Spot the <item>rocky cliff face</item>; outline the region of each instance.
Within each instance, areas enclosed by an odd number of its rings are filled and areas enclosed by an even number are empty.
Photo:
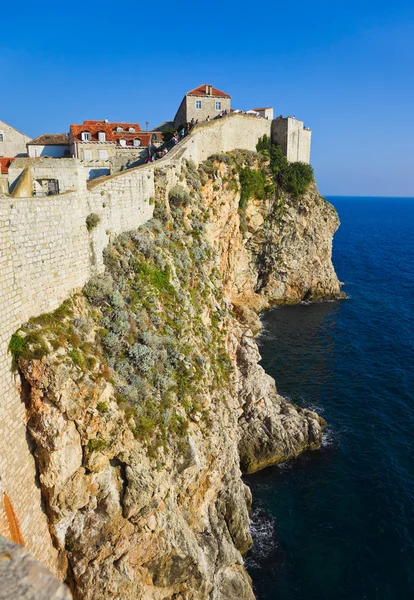
[[[336,213],[312,185],[302,199],[297,201],[276,189],[260,200],[252,194],[240,208],[240,168],[259,170],[268,177],[266,159],[252,153],[238,153],[207,160],[198,171],[191,163],[183,167],[180,184],[165,194],[163,172],[159,172],[155,219],[136,231],[113,240],[106,252],[107,271],[52,314],[34,319],[13,336],[10,346],[19,369],[28,416],[28,430],[36,445],[35,455],[52,534],[67,566],[67,579],[77,599],[254,599],[242,556],[251,546],[249,527],[250,492],[241,480],[241,468],[246,473],[295,456],[302,451],[319,447],[324,421],[315,413],[292,406],[277,394],[275,383],[258,364],[260,358],[252,331],[258,329],[257,311],[276,303],[340,296],[340,288],[331,263],[332,235],[338,225]]]

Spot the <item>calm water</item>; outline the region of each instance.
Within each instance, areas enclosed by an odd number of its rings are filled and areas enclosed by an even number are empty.
[[[338,211],[342,224],[334,239],[334,265],[349,297],[347,301],[274,309],[264,317],[265,332],[260,341],[264,367],[276,379],[279,391],[297,404],[313,407],[329,422],[322,450],[306,454],[295,461],[246,478],[254,496],[253,531],[256,544],[247,561],[258,600],[405,600],[414,598],[414,243],[414,199],[329,198]]]

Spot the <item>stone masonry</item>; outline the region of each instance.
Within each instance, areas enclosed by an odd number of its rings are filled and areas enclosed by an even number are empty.
[[[81,289],[90,277],[104,268],[102,253],[111,236],[139,227],[152,217],[157,177],[165,177],[170,187],[178,181],[181,161],[188,158],[198,164],[212,154],[240,148],[254,151],[258,139],[265,134],[270,135],[271,122],[246,115],[230,115],[222,119],[197,126],[190,135],[159,161],[89,182],[88,186],[58,195],[39,198],[11,198],[0,194],[0,306],[2,318],[0,333],[0,533],[10,538],[10,529],[3,503],[4,493],[9,498],[27,550],[36,558],[59,574],[59,559],[49,532],[46,514],[43,509],[30,440],[27,435],[25,410],[18,376],[12,372],[8,345],[12,334],[31,317],[53,310],[74,291]],[[100,223],[89,233],[86,227],[86,217],[93,212],[100,216]]]
[[[223,111],[230,112],[231,98],[230,96],[214,88],[210,85],[205,84],[189,92],[185,95],[175,116],[174,121],[174,126],[178,127],[192,120],[201,122],[206,120],[208,116],[212,120]]]
[[[27,136],[19,131],[8,125],[2,121],[0,121],[0,157],[14,157],[18,155],[24,155],[27,153],[26,144],[30,141],[30,137]]]
[[[280,144],[282,150],[289,162],[296,162],[298,161],[310,164],[311,130],[304,127],[303,122],[293,117],[278,117],[272,121],[272,141]]]

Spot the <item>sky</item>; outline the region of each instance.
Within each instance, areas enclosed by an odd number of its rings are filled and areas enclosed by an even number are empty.
[[[320,191],[326,195],[414,196],[414,1],[350,0],[339,2],[335,0],[257,3],[251,2],[142,2],[125,0],[121,3],[91,0],[63,2],[44,0],[37,2],[23,0],[18,3],[2,5],[1,17],[0,54],[1,58],[0,119],[32,137],[45,133],[67,132],[71,123],[80,123],[85,119],[139,122],[144,130],[147,120],[150,129],[173,117],[185,92],[206,82],[232,95],[232,108],[249,109],[256,106],[274,106],[275,115],[294,115],[312,129],[311,159]]]

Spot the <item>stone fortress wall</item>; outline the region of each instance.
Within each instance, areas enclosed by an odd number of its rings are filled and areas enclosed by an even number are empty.
[[[305,128],[302,121],[298,120],[294,117],[278,117],[272,121],[271,132],[272,140],[280,145],[282,150],[289,162],[296,162],[298,161],[308,163],[310,162],[311,129]]]
[[[2,316],[0,334],[0,533],[13,540],[16,525],[11,522],[15,518],[27,549],[33,556],[59,574],[59,560],[48,529],[47,518],[43,511],[40,491],[36,481],[35,463],[26,429],[25,410],[17,375],[11,372],[11,358],[7,348],[12,334],[29,318],[53,310],[74,291],[81,289],[92,275],[103,271],[103,251],[111,236],[139,227],[152,217],[157,188],[157,176],[167,181],[167,190],[179,181],[181,162],[187,158],[198,164],[213,154],[240,148],[254,151],[259,138],[271,132],[271,122],[246,115],[228,115],[222,119],[198,125],[191,134],[159,161],[89,182],[87,189],[82,181],[73,191],[41,198],[0,196],[0,310]],[[100,222],[96,228],[88,232],[85,219],[92,213],[99,214]]]

